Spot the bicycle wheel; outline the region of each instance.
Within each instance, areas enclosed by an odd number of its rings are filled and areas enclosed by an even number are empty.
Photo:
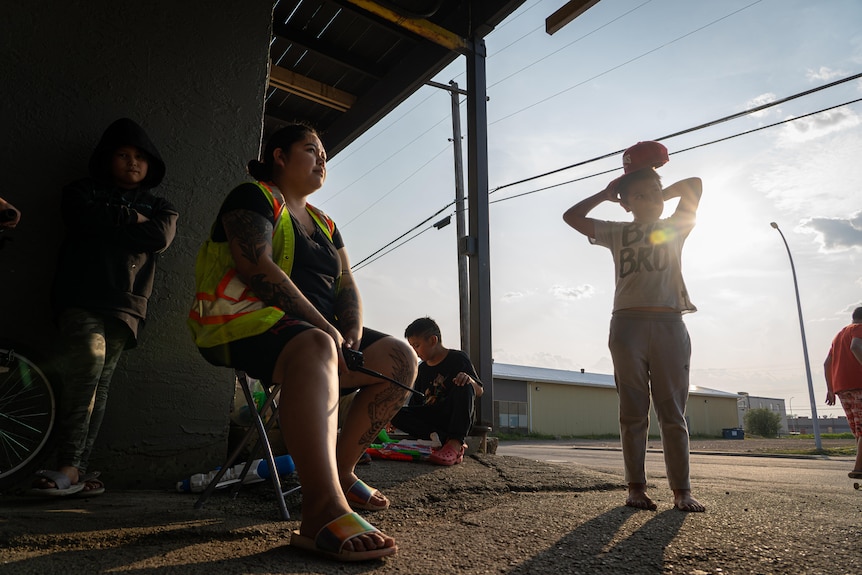
[[[24,477],[40,461],[40,457],[49,440],[56,416],[56,399],[51,383],[36,363],[18,347],[0,340],[0,491],[12,486]]]

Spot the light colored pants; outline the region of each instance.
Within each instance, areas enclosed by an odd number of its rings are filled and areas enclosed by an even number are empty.
[[[618,311],[613,314],[610,325],[609,346],[614,366],[616,387],[618,392],[621,442],[625,467],[626,483],[647,483],[644,467],[648,437],[650,400],[651,396],[658,418],[668,480],[671,489],[690,489],[689,466],[689,437],[685,414],[689,390],[689,364],[691,352],[690,337],[680,314],[671,313],[628,311]]]
[[[108,396],[109,387],[115,368],[131,332],[127,326],[119,320],[77,308],[64,310],[59,319],[59,324],[64,346],[62,353],[62,376],[63,388],[58,421],[58,464],[75,466],[82,472],[86,471],[91,451],[103,419]]]

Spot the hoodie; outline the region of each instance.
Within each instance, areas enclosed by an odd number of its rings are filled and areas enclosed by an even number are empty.
[[[118,319],[129,327],[131,335],[127,347],[135,347],[139,328],[146,317],[148,300],[152,292],[158,255],[167,249],[175,237],[178,212],[168,201],[153,194],[151,189],[161,183],[165,173],[165,165],[158,151],[143,129],[131,119],[121,118],[110,125],[102,135],[91,156],[89,163],[89,177],[71,183],[62,190],[61,210],[66,230],[55,276],[52,301],[56,318],[66,309],[74,307]],[[128,145],[136,146],[148,156],[147,174],[138,188],[130,190],[115,186],[111,170],[111,159],[115,149]],[[148,220],[138,224],[139,214]]]
[[[140,186],[148,190],[157,187],[165,176],[165,165],[157,149],[143,129],[130,118],[122,118],[115,121],[105,130],[91,156],[89,162],[89,174],[92,179],[102,184],[113,185],[113,177],[111,173],[111,159],[114,152],[117,148],[127,145],[135,146],[147,154],[149,162],[148,174]]]

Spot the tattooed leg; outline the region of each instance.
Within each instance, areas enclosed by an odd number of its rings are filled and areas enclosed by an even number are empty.
[[[342,486],[346,489],[356,480],[353,469],[360,456],[377,435],[404,404],[408,392],[392,383],[369,376],[351,372],[350,383],[364,386],[355,394],[345,418],[338,440],[337,457]],[[366,367],[410,386],[415,380],[417,365],[414,353],[407,344],[391,337],[385,337],[364,350]]]

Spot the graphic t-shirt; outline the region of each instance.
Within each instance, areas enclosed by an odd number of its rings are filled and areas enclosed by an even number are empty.
[[[668,307],[682,313],[694,312],[698,310],[691,301],[684,282],[681,269],[682,247],[695,222],[693,214],[682,212],[649,224],[630,222],[595,221],[595,238],[590,238],[591,242],[608,248],[612,252],[615,270],[615,282],[614,311],[638,307]]]
[[[470,376],[481,385],[479,378],[467,354],[462,351],[450,349],[444,359],[439,364],[431,366],[424,362],[420,363],[414,388],[426,394],[424,399],[412,393],[410,405],[419,405],[434,406],[444,404],[450,391],[455,385],[453,381],[457,373],[464,372]]]

